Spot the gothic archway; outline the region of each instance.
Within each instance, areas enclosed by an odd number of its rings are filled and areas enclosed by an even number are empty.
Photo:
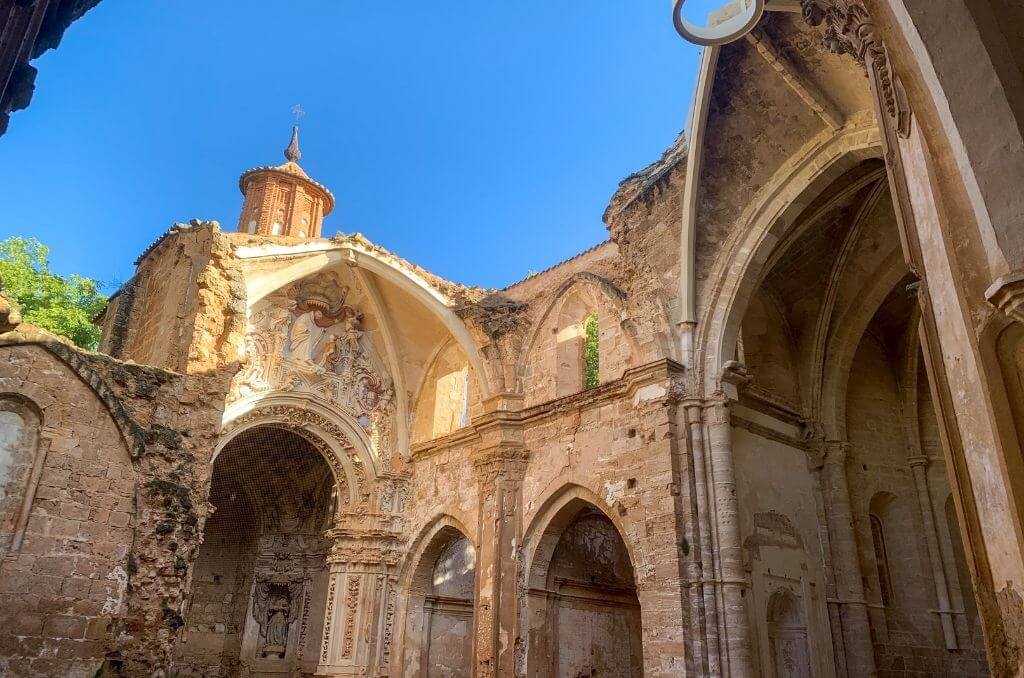
[[[571,499],[563,504],[535,534],[531,562],[527,565],[524,619],[527,648],[526,675],[538,677],[545,676],[572,677],[580,675],[643,676],[643,659],[640,604],[637,595],[635,575],[629,552],[616,526],[609,517],[594,505],[581,499]]]
[[[472,675],[473,659],[473,636],[476,588],[476,550],[470,540],[453,520],[445,518],[437,522],[424,537],[419,548],[411,557],[412,570],[407,579],[401,675],[423,677],[468,678]]]
[[[204,538],[197,557],[182,633],[176,652],[175,666],[207,676],[236,676],[272,672],[315,672],[327,593],[329,544],[323,533],[332,525],[339,497],[345,486],[310,440],[296,432],[270,425],[260,425],[242,431],[229,440],[214,461],[209,500],[214,510],[204,527]]]

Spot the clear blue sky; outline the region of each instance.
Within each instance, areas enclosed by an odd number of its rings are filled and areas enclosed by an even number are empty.
[[[674,35],[668,0],[448,0],[444,2],[384,2],[380,0],[106,0],[68,30],[60,47],[38,59],[37,90],[31,108],[13,115],[8,133],[0,139],[0,182],[3,206],[0,236],[33,235],[52,247],[53,268],[118,283],[132,276],[134,258],[172,223],[196,217],[218,220],[226,230],[234,230],[241,201],[236,179],[247,167],[281,163],[296,103],[308,112],[302,121],[302,166],[333,191],[339,204],[325,222],[324,234],[358,232],[437,273],[460,282],[500,287],[566,258],[608,237],[600,217],[621,178],[655,160],[685,125],[699,51]]]

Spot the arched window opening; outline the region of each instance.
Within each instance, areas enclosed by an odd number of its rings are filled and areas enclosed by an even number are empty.
[[[879,584],[879,591],[882,604],[887,607],[893,603],[893,590],[889,564],[882,522],[878,516],[871,514],[869,516],[871,527],[872,542],[874,548],[876,568]]]
[[[597,387],[600,383],[600,329],[597,314],[590,314],[584,321],[583,332],[584,340],[583,363],[583,379],[584,389],[591,389]]]
[[[18,396],[0,396],[0,559],[7,553],[19,551],[22,542],[39,478],[39,472],[44,455],[38,454],[40,425],[40,417],[34,404]]]
[[[11,471],[16,462],[16,457],[23,446],[23,440],[26,428],[24,420],[15,410],[0,410],[0,503],[9,494],[8,481],[11,475]]]

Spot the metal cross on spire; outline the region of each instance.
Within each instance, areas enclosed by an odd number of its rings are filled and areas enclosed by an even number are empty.
[[[290,162],[297,163],[301,157],[301,153],[299,149],[299,141],[298,136],[300,118],[305,115],[305,112],[300,104],[296,104],[290,109],[295,118],[295,123],[293,126],[291,140],[284,152],[285,158]]]

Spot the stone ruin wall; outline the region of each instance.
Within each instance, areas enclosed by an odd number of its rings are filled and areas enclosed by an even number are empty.
[[[224,398],[236,366],[227,347],[238,344],[238,326],[231,314],[241,292],[224,257],[226,245],[215,224],[195,224],[177,229],[172,241],[207,266],[193,275],[187,293],[193,313],[164,312],[156,301],[134,306],[122,316],[127,327],[148,327],[151,333],[185,338],[189,324],[196,329],[190,340],[172,348],[134,334],[127,347],[184,369],[179,373],[129,363],[82,350],[9,316],[0,341],[4,411],[21,408],[27,431],[15,445],[6,495],[34,498],[26,515],[16,502],[3,502],[4,555],[0,575],[5,587],[4,626],[17,631],[5,637],[0,663],[8,675],[147,675],[167,663],[180,626],[191,567],[207,513],[208,459],[219,437]],[[150,291],[161,288],[152,278],[181,273],[181,260],[144,265],[135,282]],[[165,323],[159,326],[140,322],[141,314],[155,311]]]

